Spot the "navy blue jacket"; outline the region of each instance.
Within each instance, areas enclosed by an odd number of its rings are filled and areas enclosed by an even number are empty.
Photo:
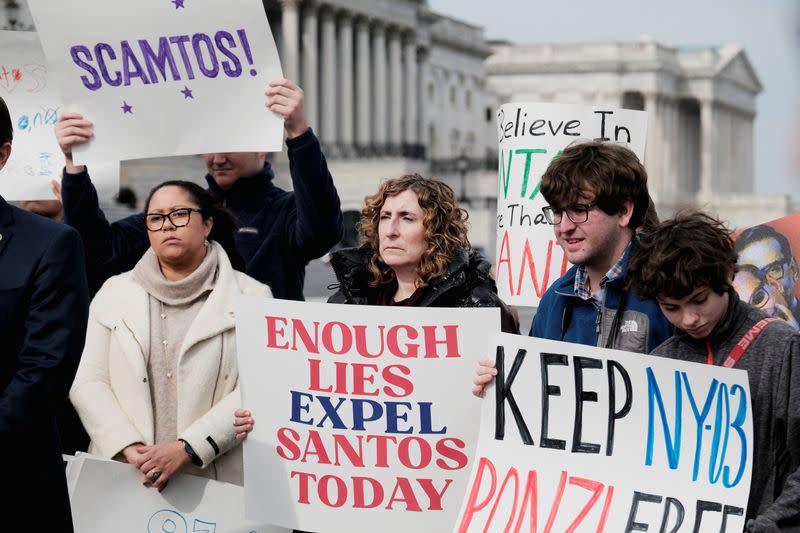
[[[270,286],[274,297],[302,301],[305,265],[312,259],[322,256],[341,239],[343,228],[339,197],[318,140],[311,129],[303,134],[287,141],[293,192],[284,191],[272,183],[274,175],[269,163],[255,176],[241,178],[227,191],[221,191],[210,175],[206,176],[210,192],[237,216],[241,228],[236,236],[236,245],[246,263],[245,273]],[[83,238],[86,247],[87,267],[92,291],[96,292],[105,280],[112,276],[132,269],[150,245],[141,214],[133,215],[109,225],[100,208],[96,192],[87,173],[72,175],[65,172],[62,182],[62,194],[66,223],[77,229]]]
[[[673,328],[654,300],[641,300],[633,290],[626,291],[622,288],[625,282],[624,276],[606,284],[605,304],[601,307],[593,301],[586,301],[573,294],[577,266],[573,266],[546,291],[539,305],[531,327],[530,336],[587,345],[612,348],[641,353],[647,353],[672,336]],[[628,256],[623,262],[626,269]]]
[[[79,235],[73,229],[9,205],[0,196],[0,352],[0,456],[5,458],[3,471],[9,484],[2,501],[6,517],[15,516],[29,521],[37,530],[67,532],[73,531],[65,476],[55,419],[56,413],[64,403],[76,372],[84,344],[88,315],[89,301],[82,244]]]

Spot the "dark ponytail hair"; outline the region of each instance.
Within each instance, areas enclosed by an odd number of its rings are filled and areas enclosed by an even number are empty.
[[[245,271],[245,262],[235,245],[234,236],[238,227],[237,219],[231,211],[223,206],[206,190],[194,182],[179,180],[170,180],[162,183],[153,188],[149,194],[145,203],[145,214],[149,209],[149,204],[155,192],[164,187],[171,186],[179,187],[188,193],[191,198],[198,206],[204,221],[213,218],[213,224],[208,239],[218,242],[226,253],[234,269],[241,272]]]

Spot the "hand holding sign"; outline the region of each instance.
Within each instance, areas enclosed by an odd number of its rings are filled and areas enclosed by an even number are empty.
[[[304,109],[304,93],[302,89],[293,82],[287,79],[279,79],[271,82],[265,94],[268,98],[266,106],[269,110],[277,113],[283,116],[285,129],[289,138],[294,138],[304,133],[308,130],[309,126]]]
[[[83,144],[89,141],[94,135],[92,122],[84,118],[82,114],[75,112],[63,112],[55,128],[55,133],[58,144],[64,154],[67,173],[74,174],[84,171],[84,165],[78,166],[74,165],[72,155],[73,146]]]

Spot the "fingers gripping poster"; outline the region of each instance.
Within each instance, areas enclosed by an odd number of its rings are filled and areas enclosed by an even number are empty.
[[[567,272],[568,260],[554,236],[553,227],[548,224],[541,210],[547,203],[540,193],[540,181],[548,165],[569,144],[593,139],[624,143],[643,161],[647,128],[647,116],[646,112],[582,105],[519,103],[501,105],[497,115],[497,127],[499,148],[496,269],[498,291],[505,302],[512,305],[536,306],[551,283]]]
[[[254,427],[244,444],[246,517],[258,521],[266,520],[279,526],[327,533],[449,531],[456,519],[463,495],[478,428],[480,400],[471,394],[472,376],[478,360],[485,357],[486,338],[500,329],[499,309],[408,308],[304,303],[250,298],[242,299],[237,310],[237,339],[243,403],[254,414]]]
[[[225,0],[224,5],[217,0],[139,0],[133,4],[102,0],[72,0],[65,2],[30,0],[29,4],[52,72],[68,110],[79,112],[94,123],[94,137],[89,143],[75,147],[73,155],[76,164],[92,163],[98,159],[119,160],[212,152],[255,151],[280,151],[283,140],[283,119],[266,109],[264,93],[270,81],[282,77],[277,51],[261,0]]]
[[[481,431],[464,504],[454,531],[460,533],[484,531],[541,532],[738,532],[743,530],[752,470],[753,436],[749,382],[745,371],[580,345],[498,333],[492,341],[498,376],[486,391],[481,414]]]

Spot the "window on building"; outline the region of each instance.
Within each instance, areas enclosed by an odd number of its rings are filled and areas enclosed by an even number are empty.
[[[641,92],[627,91],[623,93],[622,102],[622,108],[626,109],[637,110],[645,110],[645,102],[644,97]]]
[[[492,122],[493,118],[493,111],[491,107],[486,107],[485,111],[486,121],[487,122]]]
[[[465,106],[467,110],[471,110],[472,106],[472,93],[470,90],[466,90],[465,95]]]
[[[452,106],[456,106],[456,89],[453,85],[450,88],[450,102]]]

